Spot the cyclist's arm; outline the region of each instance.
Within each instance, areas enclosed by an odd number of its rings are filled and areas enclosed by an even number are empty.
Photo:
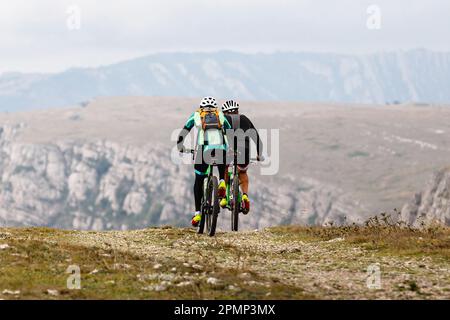
[[[183,143],[185,138],[189,133],[192,128],[193,128],[195,123],[194,118],[195,113],[193,113],[186,122],[178,137],[177,143],[177,147],[179,151],[183,150]]]
[[[232,127],[226,115],[222,113],[223,119],[223,124],[222,122],[223,129],[222,129],[224,140],[224,144],[225,144],[227,149],[229,148],[228,131],[230,129],[232,129]]]
[[[226,116],[224,116],[224,121],[223,126],[225,130],[228,129],[232,129],[232,127]]]
[[[252,129],[255,134],[252,134],[251,137],[254,142],[255,143],[257,148],[257,152],[258,156],[262,156],[263,148],[262,140],[260,138],[258,131],[253,124],[249,118],[244,115],[242,115],[248,123],[250,129]]]

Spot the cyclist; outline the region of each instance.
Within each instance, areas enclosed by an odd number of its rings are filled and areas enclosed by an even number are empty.
[[[238,152],[238,165],[239,179],[242,191],[243,213],[246,214],[250,211],[250,201],[248,196],[249,182],[247,171],[250,161],[250,138],[253,140],[257,148],[257,161],[263,161],[262,151],[263,147],[262,142],[256,129],[250,119],[244,115],[239,113],[239,104],[232,100],[227,100],[222,106],[222,110],[226,118],[233,128],[226,131],[230,148]],[[221,208],[226,207],[227,203],[226,196],[220,202]],[[228,181],[228,175],[224,178]]]
[[[218,165],[219,175],[218,197],[221,199],[226,196],[226,185],[224,179],[226,168],[225,160],[227,145],[227,140],[225,134],[225,130],[232,128],[224,115],[217,107],[217,102],[215,98],[211,97],[206,97],[201,100],[199,109],[192,114],[187,121],[178,137],[177,146],[180,153],[185,151],[183,144],[185,138],[190,131],[194,126],[198,129],[194,168],[195,174],[194,190],[195,208],[195,212],[191,221],[192,226],[196,227],[201,219],[201,204],[203,193],[203,184],[207,174],[207,169],[214,159]]]

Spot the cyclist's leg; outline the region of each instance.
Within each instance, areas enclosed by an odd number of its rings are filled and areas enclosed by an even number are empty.
[[[225,175],[224,179],[226,184],[228,185],[229,179],[228,173],[227,175],[229,169],[229,165],[225,165]]]
[[[225,172],[224,177],[225,185],[228,186],[229,182],[229,177],[227,171],[228,173],[228,165],[225,165]],[[224,208],[226,207],[228,203],[226,193],[225,191],[225,196],[221,199],[220,204],[221,207]],[[220,169],[219,170],[220,172]]]
[[[243,194],[242,198],[243,204],[243,211],[244,213],[248,213],[250,209],[250,202],[248,197],[249,185],[249,180],[247,172],[248,166],[249,168],[250,158],[250,153],[248,149],[246,149],[245,152],[245,160],[243,164],[239,164],[238,166],[239,178],[241,189]]]
[[[224,171],[225,181],[228,186],[229,180],[229,176],[228,172],[229,170],[229,166],[232,164],[233,160],[233,154],[225,150],[224,153],[224,157],[225,169]]]
[[[240,168],[238,168],[239,172],[239,179],[242,192],[242,211],[245,215],[246,214],[250,211],[250,201],[248,196],[248,192],[249,184],[247,171]]]
[[[218,195],[220,199],[222,199],[226,197],[226,183],[225,179],[226,167],[226,154],[225,150],[219,149],[218,149],[214,151],[216,152],[217,166],[219,173],[219,180],[220,178],[218,189]]]
[[[206,177],[206,173],[208,166],[208,165],[203,163],[201,164],[195,164],[194,168],[195,174],[194,190],[195,208],[196,211],[200,211],[202,196],[203,198],[203,188],[204,180]]]
[[[219,178],[220,180],[224,180],[227,166],[226,151],[227,150],[220,149],[217,149],[213,150],[213,156],[216,162],[219,173]]]
[[[201,216],[201,203],[203,195],[203,184],[206,177],[206,173],[208,166],[206,163],[204,163],[202,155],[198,151],[196,157],[195,156],[196,161],[194,166],[195,176],[194,188],[195,212],[191,222],[193,226],[197,226]]]
[[[239,167],[239,178],[242,191],[244,194],[248,194],[249,184],[249,180],[248,175],[246,170],[244,171],[242,171]]]
[[[222,165],[218,165],[219,177],[220,180],[225,180],[225,174],[227,167],[225,164],[220,164]]]
[[[248,194],[249,185],[249,181],[247,171],[249,166],[250,160],[250,150],[246,147],[244,152],[245,154],[244,163],[239,163],[238,166],[239,178],[242,191],[244,194]]]

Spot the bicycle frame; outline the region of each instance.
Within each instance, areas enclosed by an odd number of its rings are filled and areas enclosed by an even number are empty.
[[[208,183],[213,175],[213,168],[216,167],[217,167],[217,163],[215,161],[211,164],[208,164],[207,170],[206,172],[206,176],[204,180],[203,189],[204,193],[202,194],[205,194],[205,190],[207,186]],[[191,154],[192,156],[192,158],[194,161],[196,150],[192,149],[187,149],[183,151],[185,152],[183,153]]]
[[[231,202],[236,200],[237,199],[232,199],[232,192],[231,187],[235,178],[239,179],[239,174],[237,164],[237,160],[238,152],[234,151],[234,156],[232,170],[228,170],[227,174],[228,174],[227,193],[226,191],[227,204],[226,208],[230,210],[232,209]],[[239,195],[236,203],[240,204],[242,199],[242,194],[239,187]]]
[[[232,206],[234,203],[233,201],[236,199],[232,199],[232,187],[234,179],[239,179],[239,174],[237,158],[239,152],[237,151],[233,151],[234,155],[233,158],[233,162],[232,169],[231,171],[229,166],[228,168],[228,172],[226,173],[228,176],[227,190],[226,194],[227,204],[226,208],[229,210],[232,210]],[[242,197],[242,193],[240,187],[239,188],[237,203],[241,206]],[[259,161],[258,160],[257,158],[250,158],[250,160],[249,164],[253,164]],[[243,212],[240,206],[239,208],[239,212]],[[240,182],[239,185],[240,186]]]
[[[197,233],[202,233],[206,222],[208,233],[212,237],[215,233],[216,225],[217,221],[217,217],[220,211],[219,203],[217,197],[218,179],[213,173],[214,168],[218,165],[215,160],[210,164],[208,164],[205,178],[203,182],[202,215]],[[243,212],[241,204],[242,200],[242,193],[240,189],[238,161],[238,151],[235,150],[233,156],[233,161],[232,170],[228,167],[228,181],[226,189],[227,209],[231,210],[232,224],[232,231],[238,231],[239,217],[239,213]],[[250,159],[250,163],[254,163],[255,159]],[[194,155],[195,150],[190,150],[190,152]],[[213,196],[211,196],[211,191],[213,192]]]

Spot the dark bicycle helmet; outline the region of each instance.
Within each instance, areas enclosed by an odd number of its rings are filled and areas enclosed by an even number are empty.
[[[223,112],[237,110],[239,109],[239,104],[233,100],[229,100],[222,104],[222,110]]]

